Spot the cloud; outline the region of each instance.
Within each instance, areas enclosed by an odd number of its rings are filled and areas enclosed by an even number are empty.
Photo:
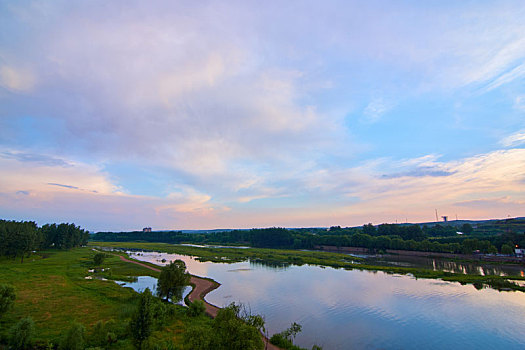
[[[80,189],[76,186],[67,185],[54,183],[48,183],[48,185],[61,187],[66,188],[73,189],[78,189],[76,190]]]
[[[73,166],[69,163],[68,163],[62,159],[51,156],[39,154],[24,152],[16,152],[7,151],[0,153],[0,157],[4,158],[8,158],[15,159],[22,162],[36,163],[40,165],[51,166],[57,166],[66,167]]]
[[[29,70],[12,67],[4,65],[0,67],[0,86],[1,86],[14,92],[30,92],[34,87],[36,83],[36,79],[34,76]]]
[[[27,210],[31,211],[32,218],[41,222],[58,221],[74,222],[90,229],[136,229],[150,223],[154,222],[162,228],[172,228],[176,225],[194,225],[200,220],[215,216],[229,210],[226,206],[213,203],[211,197],[188,186],[178,186],[166,197],[136,196],[124,193],[100,167],[64,159],[69,166],[65,167],[45,162],[27,162],[26,157],[0,157],[0,169],[2,169],[2,180],[0,184],[0,208],[4,214],[16,218],[21,212],[27,215]],[[46,155],[39,155],[38,159],[53,158]],[[19,154],[22,152],[10,151],[10,154]]]
[[[522,64],[498,76],[491,82],[484,87],[484,91],[490,91],[495,89],[503,85],[525,76],[525,64]],[[525,45],[525,41],[524,39],[523,45]]]
[[[465,201],[455,203],[455,205],[464,207],[473,208],[478,208],[486,210],[490,210],[494,208],[500,208],[507,209],[507,208],[515,210],[525,205],[525,201],[513,200],[508,197],[504,197],[500,198],[481,199]]]
[[[334,218],[355,222],[373,215],[387,219],[394,212],[413,209],[415,217],[433,206],[501,196],[496,188],[515,198],[519,182],[513,174],[522,162],[516,149],[445,162],[435,155],[421,156],[416,146],[401,155],[380,142],[392,142],[380,129],[387,114],[400,118],[397,105],[428,104],[432,110],[441,108],[443,94],[459,99],[473,91],[489,92],[523,79],[523,37],[525,9],[520,3],[496,4],[446,3],[431,7],[386,2],[359,4],[343,1],[329,5],[317,3],[289,5],[267,2],[254,8],[252,3],[161,1],[145,5],[138,1],[115,1],[102,8],[92,2],[15,3],[1,7],[0,28],[11,35],[0,37],[0,134],[1,142],[8,150],[0,154],[0,192],[48,214],[64,210],[74,216],[87,210],[95,227],[98,213],[107,210],[106,222],[129,222],[131,227],[142,220],[167,225],[187,225],[191,227],[324,224]],[[350,125],[343,119],[348,110],[361,111],[363,123],[376,123],[370,132],[361,132],[363,125]],[[135,196],[134,189],[159,179],[155,193],[169,193],[165,197]],[[521,130],[501,142],[507,148],[523,144]],[[395,124],[408,130],[418,124],[410,112]],[[454,129],[439,139],[434,149],[458,139]],[[420,134],[434,137],[437,132],[429,127]],[[464,141],[463,150],[481,149]],[[520,112],[523,99],[517,97],[514,107]],[[360,140],[377,143],[365,149]],[[425,107],[417,117],[425,124]],[[115,171],[123,162],[130,171]],[[475,112],[476,124],[486,124]],[[22,190],[31,194],[13,196]],[[145,187],[135,193],[147,193]],[[397,130],[387,130],[389,137]]]
[[[506,137],[500,141],[500,144],[504,146],[505,147],[512,147],[519,146],[525,143],[525,130],[520,130],[522,131],[517,132]]]
[[[387,102],[383,99],[379,98],[380,99],[375,99],[368,104],[364,110],[363,113],[364,118],[363,121],[369,123],[374,123],[379,121],[385,113],[387,113],[393,106],[393,104]]]

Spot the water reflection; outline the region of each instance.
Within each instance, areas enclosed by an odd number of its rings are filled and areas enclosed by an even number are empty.
[[[517,265],[505,265],[493,264],[481,262],[477,263],[473,262],[461,262],[433,258],[406,256],[389,255],[359,255],[366,259],[366,263],[382,266],[396,266],[432,269],[436,271],[443,271],[464,274],[490,275],[507,276],[519,276],[524,274],[524,267]]]
[[[216,305],[224,306],[233,301],[246,303],[253,312],[264,315],[270,334],[284,330],[293,322],[299,322],[304,329],[297,337],[297,344],[310,349],[313,344],[321,345],[325,349],[422,349],[460,348],[465,349],[525,349],[523,314],[525,310],[525,294],[518,292],[500,292],[490,289],[477,290],[472,286],[438,280],[417,279],[404,275],[395,275],[379,272],[325,268],[314,266],[289,266],[282,268],[247,261],[230,264],[197,261],[190,257],[175,254],[145,253],[144,255],[132,257],[156,263],[157,260],[183,259],[191,273],[212,278],[221,283],[221,287],[211,292],[205,299]]]

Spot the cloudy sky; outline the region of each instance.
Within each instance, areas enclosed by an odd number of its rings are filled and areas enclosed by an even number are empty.
[[[150,226],[156,229],[191,229],[282,226],[295,227],[434,221],[436,211],[455,219],[477,219],[525,216],[525,6],[523,1],[129,1],[0,1],[0,218],[39,222],[73,222],[91,230],[130,230]]]

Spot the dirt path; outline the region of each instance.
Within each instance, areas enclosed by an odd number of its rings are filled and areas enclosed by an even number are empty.
[[[194,287],[188,296],[188,299],[192,302],[196,300],[200,300],[204,302],[206,309],[206,313],[214,319],[217,315],[218,311],[220,308],[207,302],[204,298],[208,293],[220,286],[220,284],[214,281],[191,275],[190,283],[194,285]],[[137,261],[130,260],[120,255],[118,255],[122,261],[136,264],[157,272],[160,272],[160,269],[151,266]],[[262,338],[265,345],[265,350],[281,350],[280,348],[270,343],[268,339],[263,334]]]

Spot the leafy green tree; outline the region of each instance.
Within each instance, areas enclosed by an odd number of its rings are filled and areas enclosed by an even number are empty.
[[[85,343],[85,328],[81,323],[74,322],[68,330],[62,340],[60,344],[59,349],[64,350],[83,350]]]
[[[281,348],[286,349],[300,349],[293,343],[296,336],[302,329],[301,325],[295,322],[293,322],[290,327],[282,332],[274,334],[270,339],[271,343]],[[317,346],[314,345],[313,349]]]
[[[473,232],[473,228],[471,224],[467,223],[464,223],[461,227],[461,232],[463,232],[465,234],[471,234]]]
[[[103,262],[106,256],[104,253],[99,253],[101,252],[97,253],[93,256],[93,262],[95,266],[100,266]]]
[[[211,348],[219,350],[262,350],[264,346],[259,330],[254,326],[249,324],[249,318],[241,314],[241,306],[234,303],[218,311],[217,317],[213,321],[213,337],[211,341]]]
[[[375,226],[373,224],[369,223],[364,225],[362,230],[363,234],[369,235],[371,236],[375,236],[377,231]]]
[[[138,310],[132,318],[130,325],[130,329],[134,344],[137,349],[141,349],[143,344],[148,338],[151,334],[153,326],[153,308],[154,298],[149,288],[146,288],[140,295]]]
[[[157,293],[160,298],[170,299],[173,302],[177,302],[181,300],[184,289],[189,283],[190,279],[190,275],[186,271],[186,264],[181,260],[175,260],[168,265],[164,266],[161,271],[157,284]]]
[[[2,315],[10,309],[13,305],[16,298],[16,294],[15,289],[12,285],[4,284],[0,284],[0,316]]]
[[[27,317],[22,319],[11,328],[9,334],[9,346],[14,349],[27,349],[31,347],[33,342],[34,323],[31,317]]]
[[[506,255],[510,255],[514,253],[513,252],[512,246],[511,246],[508,244],[503,244],[501,248],[501,253]]]
[[[196,300],[190,304],[188,308],[188,315],[192,316],[193,317],[197,317],[201,315],[204,315],[206,309],[203,301],[199,300]]]

